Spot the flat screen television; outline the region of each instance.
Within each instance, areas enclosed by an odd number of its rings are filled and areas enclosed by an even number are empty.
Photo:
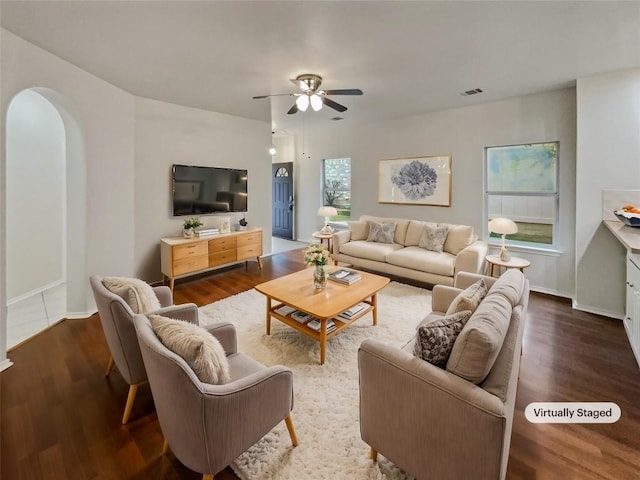
[[[174,216],[198,215],[247,211],[247,170],[240,169],[194,166],[174,164],[172,168],[172,204]]]

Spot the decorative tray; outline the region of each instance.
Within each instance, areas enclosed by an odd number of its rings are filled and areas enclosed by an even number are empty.
[[[613,212],[619,220],[626,225],[632,227],[636,228],[640,228],[640,214],[627,213],[621,210],[618,210]]]

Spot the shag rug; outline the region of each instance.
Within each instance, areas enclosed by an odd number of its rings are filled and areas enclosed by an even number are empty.
[[[394,282],[390,282],[378,295],[378,325],[373,327],[371,312],[328,341],[325,366],[319,365],[319,343],[272,318],[270,336],[265,335],[265,297],[254,289],[200,308],[200,322],[205,325],[227,320],[236,326],[238,337],[238,349],[268,366],[279,364],[289,367],[294,373],[294,406],[292,417],[299,444],[297,448],[292,447],[284,422],[280,423],[260,441],[235,460],[231,467],[242,480],[286,479],[295,480],[331,480],[342,479],[405,480],[409,477],[379,454],[377,464],[369,459],[370,448],[360,439],[357,349],[364,339],[375,339],[400,348],[415,334],[415,327],[424,316],[431,311],[431,291]]]

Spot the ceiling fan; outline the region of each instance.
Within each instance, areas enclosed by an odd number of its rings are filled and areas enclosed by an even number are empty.
[[[319,90],[323,78],[315,74],[303,74],[289,80],[302,91],[299,93],[291,93],[254,96],[253,99],[260,99],[275,96],[287,95],[297,97],[295,104],[289,109],[288,114],[294,114],[300,111],[306,111],[310,105],[314,111],[318,111],[325,105],[339,112],[347,111],[347,107],[336,102],[327,97],[331,95],[363,95],[363,91],[359,89]]]

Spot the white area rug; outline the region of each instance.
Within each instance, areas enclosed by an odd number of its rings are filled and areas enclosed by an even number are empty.
[[[410,478],[381,456],[378,464],[369,460],[369,447],[360,439],[357,350],[362,341],[369,338],[377,339],[391,345],[402,346],[415,334],[415,327],[424,316],[431,311],[431,291],[393,282],[378,294],[378,325],[373,327],[371,313],[363,317],[328,342],[325,366],[319,365],[319,343],[299,333],[276,320],[272,320],[271,335],[265,335],[265,297],[254,289],[200,308],[200,324],[229,321],[235,324],[238,334],[239,350],[268,366],[282,364],[294,371],[294,407],[292,417],[299,442],[298,448],[293,448],[283,421],[260,441],[237,459],[232,466],[237,475],[244,480],[286,479],[301,480],[369,479],[374,480],[404,480]]]

